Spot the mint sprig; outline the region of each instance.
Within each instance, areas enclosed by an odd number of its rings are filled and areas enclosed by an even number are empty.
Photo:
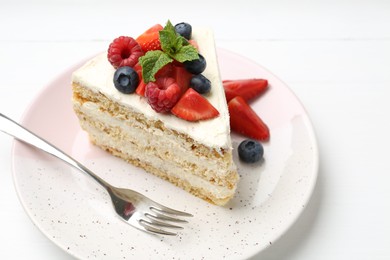
[[[160,69],[169,63],[173,61],[174,60],[167,55],[165,55],[163,51],[157,50],[153,51],[149,51],[143,56],[139,59],[140,63],[142,67],[142,76],[145,83],[147,83],[151,81],[153,82],[156,80],[154,76]]]
[[[199,55],[197,49],[191,45],[189,43],[185,38],[177,34],[174,27],[169,20],[164,28],[164,29],[159,32],[159,37],[161,45],[162,51],[158,50],[153,51],[149,51],[143,56],[138,59],[142,67],[142,74],[144,82],[146,83],[155,81],[155,74],[163,67],[174,60],[176,60],[181,63],[188,61],[199,59]]]

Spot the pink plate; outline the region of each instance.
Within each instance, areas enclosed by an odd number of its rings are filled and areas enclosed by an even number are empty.
[[[259,65],[228,51],[218,49],[220,69],[223,79],[252,78],[264,78],[269,80],[270,88],[264,95],[252,104],[254,108],[268,125],[271,132],[271,140],[264,144],[265,152],[264,160],[254,165],[245,165],[235,158],[241,178],[236,197],[225,207],[218,207],[203,201],[164,181],[126,163],[104,152],[90,144],[86,135],[80,128],[71,106],[71,72],[81,65],[84,61],[66,71],[45,88],[27,110],[22,121],[23,125],[42,136],[68,153],[114,185],[135,189],[164,204],[191,213],[195,215],[178,237],[163,237],[153,236],[136,230],[116,217],[112,209],[108,195],[95,183],[85,176],[56,159],[15,140],[13,152],[13,170],[15,186],[21,202],[30,218],[45,235],[61,248],[76,258],[119,259],[127,258],[152,259],[158,258],[207,259],[244,259],[255,255],[267,247],[284,234],[299,216],[307,204],[315,185],[318,168],[318,148],[311,123],[302,105],[284,83]],[[233,147],[237,147],[243,137],[233,134]]]

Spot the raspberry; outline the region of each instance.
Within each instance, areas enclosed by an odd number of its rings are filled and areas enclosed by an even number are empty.
[[[179,99],[181,91],[180,88],[174,79],[169,77],[161,77],[155,82],[150,82],[146,85],[145,96],[147,99],[147,101],[155,111],[161,113],[165,112],[169,112]]]
[[[140,45],[131,37],[121,36],[113,40],[113,42],[109,45],[107,57],[110,63],[116,68],[126,66],[133,67],[138,61],[139,57],[144,54],[142,50]]]

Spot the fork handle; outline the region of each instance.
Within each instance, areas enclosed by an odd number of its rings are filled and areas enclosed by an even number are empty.
[[[111,187],[110,185],[87,168],[67,154],[47,141],[38,136],[21,125],[1,113],[0,114],[0,131],[1,131],[14,137],[17,139],[42,150],[60,159],[79,170],[89,175],[105,188]]]

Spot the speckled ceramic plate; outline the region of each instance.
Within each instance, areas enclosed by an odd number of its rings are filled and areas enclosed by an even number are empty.
[[[136,230],[116,217],[111,206],[109,197],[95,182],[51,156],[19,142],[15,141],[13,152],[13,170],[16,189],[24,208],[37,227],[51,240],[61,248],[77,258],[84,259],[92,258],[101,259],[174,259],[243,259],[254,255],[269,246],[284,233],[288,230],[306,206],[315,185],[318,167],[318,152],[314,133],[309,119],[303,107],[291,91],[280,80],[257,64],[230,52],[218,49],[220,67],[223,79],[258,77],[269,79],[270,89],[252,105],[270,127],[272,139],[264,144],[265,150],[264,160],[253,165],[244,165],[235,157],[241,179],[235,198],[225,207],[214,206],[195,197],[168,183],[138,169],[100,150],[89,143],[86,134],[81,131],[71,106],[70,74],[81,63],[65,72],[45,88],[28,109],[22,121],[23,124],[70,154],[112,184],[137,190],[166,205],[195,214],[195,216],[177,237],[162,237],[150,235]],[[233,135],[232,138],[235,149],[243,137]]]

